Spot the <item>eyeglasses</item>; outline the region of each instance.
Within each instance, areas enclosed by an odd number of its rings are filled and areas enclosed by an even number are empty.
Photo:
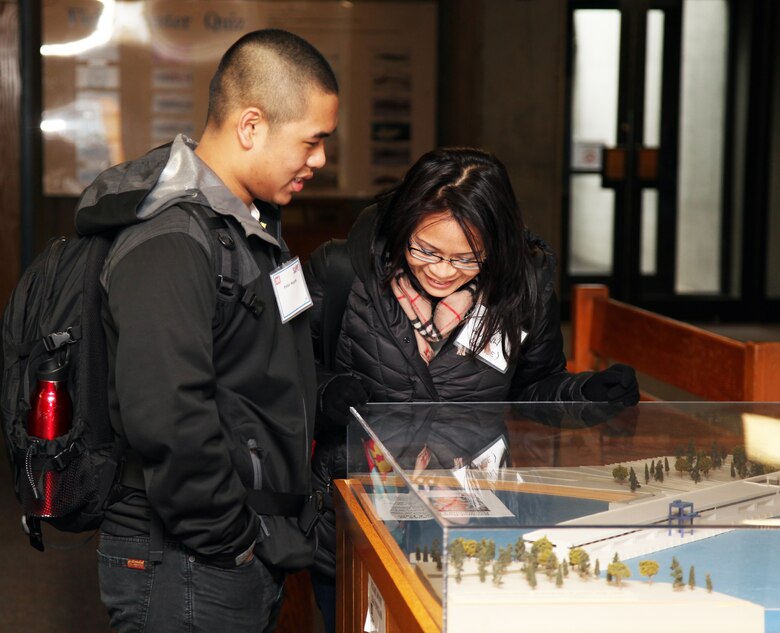
[[[407,246],[408,251],[413,258],[426,263],[435,263],[446,262],[456,269],[473,271],[480,269],[484,262],[480,260],[470,259],[446,258],[431,252],[412,246],[410,241]]]

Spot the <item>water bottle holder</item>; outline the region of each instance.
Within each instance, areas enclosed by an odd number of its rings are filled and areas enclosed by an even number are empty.
[[[24,456],[16,463],[25,464],[25,471],[20,478],[20,498],[25,514],[43,518],[62,517],[78,509],[96,493],[96,484],[89,463],[90,457],[88,453],[83,453],[70,459],[65,467],[57,471],[54,456],[45,454],[47,441],[39,441],[40,450]]]

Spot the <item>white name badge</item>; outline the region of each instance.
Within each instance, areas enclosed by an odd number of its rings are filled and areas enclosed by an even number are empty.
[[[502,337],[502,333],[498,331],[491,336],[489,343],[485,348],[476,355],[479,359],[503,373],[507,370],[508,362],[503,352]],[[470,351],[472,350],[471,341],[473,333],[484,317],[486,310],[484,306],[478,304],[475,307],[455,341],[455,344],[460,346]],[[524,330],[521,335],[521,343],[527,335]]]
[[[282,265],[269,274],[277,302],[282,324],[287,322],[313,305],[311,297],[306,284],[299,258],[295,257]]]

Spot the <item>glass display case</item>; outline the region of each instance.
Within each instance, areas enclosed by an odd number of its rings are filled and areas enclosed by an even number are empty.
[[[608,632],[677,630],[694,631],[780,631],[780,596],[772,575],[780,566],[780,403],[645,402],[626,408],[594,403],[458,403],[371,404],[356,410],[348,431],[348,484],[339,490],[354,510],[341,513],[340,562],[375,559],[391,572],[376,565],[368,571],[368,593],[383,602],[400,582],[409,583],[411,596],[436,629],[450,633],[485,631]],[[351,552],[349,520],[357,514],[374,536]],[[363,592],[355,585],[342,587],[342,592]],[[379,614],[372,619],[393,620],[394,614]],[[384,621],[374,629],[390,631],[393,627]],[[362,626],[369,613],[355,616]]]

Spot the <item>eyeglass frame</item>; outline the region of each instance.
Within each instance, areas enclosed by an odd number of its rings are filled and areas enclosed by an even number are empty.
[[[417,247],[412,246],[411,239],[407,243],[407,250],[414,259],[429,264],[435,264],[443,262],[447,262],[449,265],[458,270],[471,271],[479,271],[486,261],[475,259],[471,262],[456,258],[447,258]],[[421,255],[428,259],[425,259],[419,255]]]

